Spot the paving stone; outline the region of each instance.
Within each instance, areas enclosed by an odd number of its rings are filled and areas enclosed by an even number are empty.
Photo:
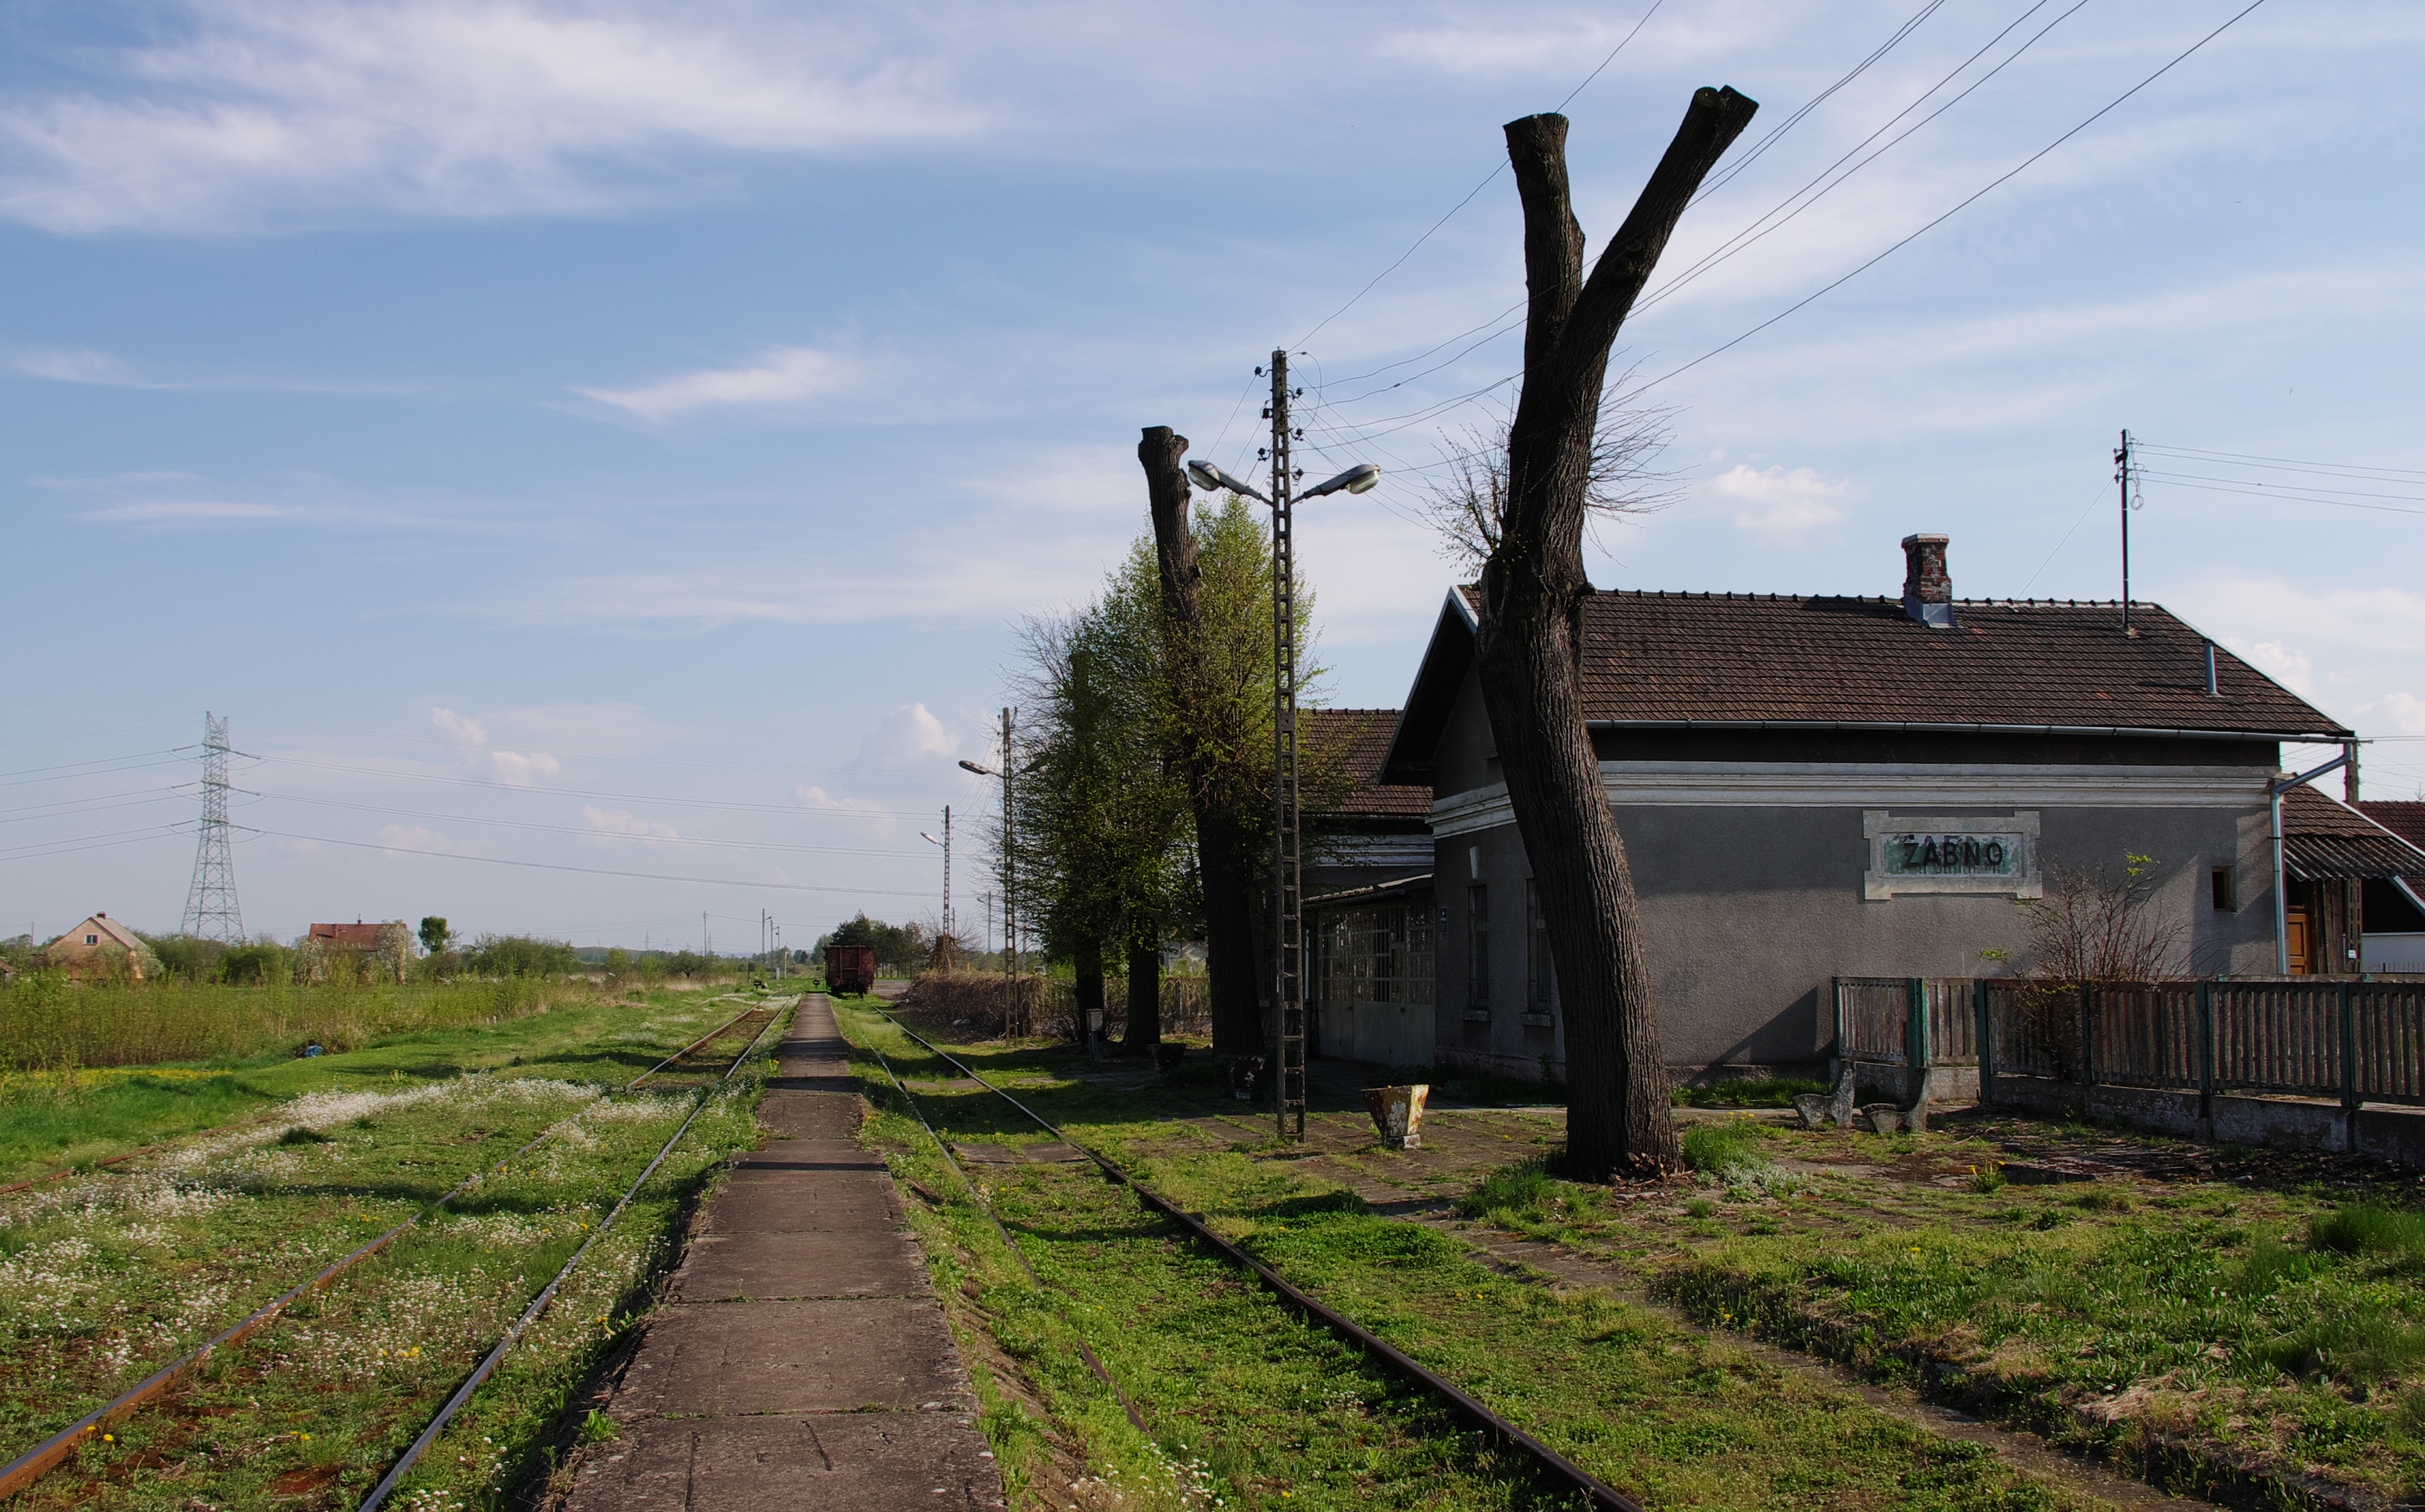
[[[858,1299],[681,1305],[661,1310],[652,1321],[609,1410],[618,1420],[669,1413],[715,1415],[913,1410],[930,1402],[963,1409],[968,1403],[966,1373],[939,1305],[931,1299]]]
[[[907,1233],[854,1226],[839,1230],[702,1235],[694,1240],[673,1282],[674,1299],[687,1303],[868,1297],[926,1297],[932,1292],[921,1248]]]
[[[625,1430],[623,1440],[586,1450],[567,1506],[569,1512],[788,1512],[802,1508],[847,1509],[851,1512],[927,1512],[940,1508],[1002,1508],[1005,1504],[999,1470],[980,1433],[963,1413],[923,1412],[651,1421]]]
[[[735,1180],[791,1172],[881,1171],[887,1169],[882,1156],[843,1141],[791,1141],[773,1142],[766,1148],[742,1155],[733,1161],[731,1170]]]
[[[715,1196],[702,1223],[702,1232],[712,1233],[803,1232],[837,1229],[870,1229],[888,1231],[902,1224],[902,1210],[891,1178],[881,1171],[850,1171],[767,1174],[734,1178]]]
[[[771,1091],[763,1097],[756,1114],[760,1122],[770,1129],[798,1138],[851,1139],[855,1137],[863,1115],[857,1097],[836,1098],[829,1095]]]

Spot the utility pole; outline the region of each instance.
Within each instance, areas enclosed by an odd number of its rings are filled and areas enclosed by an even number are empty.
[[[952,851],[953,819],[951,807],[947,804],[943,810],[943,862],[942,927],[945,937],[954,942],[952,948],[956,951],[952,898]]]
[[[2130,622],[2131,595],[2129,566],[2129,541],[2128,519],[2131,509],[2132,461],[2129,432],[2126,428],[2121,433],[2121,443],[2114,454],[2118,488],[2121,535],[2122,603],[2122,628],[2126,637],[2136,635]]]
[[[1277,1059],[1275,1102],[1277,1136],[1282,1141],[1304,1140],[1307,1058],[1302,947],[1300,820],[1297,732],[1297,675],[1293,616],[1293,468],[1288,354],[1283,348],[1271,355],[1272,402],[1266,413],[1272,423],[1271,485],[1275,641],[1274,736],[1274,987]]]

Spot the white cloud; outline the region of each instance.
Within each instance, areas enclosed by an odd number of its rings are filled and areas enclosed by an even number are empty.
[[[133,81],[134,92],[20,93],[0,114],[0,135],[20,166],[0,182],[0,213],[58,231],[227,229],[336,209],[367,208],[457,216],[590,210],[640,198],[649,190],[608,170],[606,161],[642,162],[669,183],[668,152],[832,153],[874,143],[961,136],[983,124],[931,68],[856,45],[829,18],[768,20],[754,27],[690,7],[660,14],[579,13],[564,7],[495,0],[408,0],[377,5],[303,0],[230,0],[165,18],[152,45],[98,56]]]
[[[144,389],[178,387],[141,378],[128,363],[109,354],[90,349],[37,349],[19,353],[8,358],[8,366],[27,375],[61,382]]]
[[[80,512],[77,518],[99,523],[166,524],[304,518],[312,512],[301,507],[237,501],[201,500],[162,500],[98,507]]]
[[[1809,466],[1788,470],[1779,465],[1758,470],[1747,464],[1739,464],[1705,484],[1710,493],[1751,506],[1735,514],[1735,524],[1755,533],[1775,537],[1791,537],[1843,518],[1842,511],[1828,501],[1843,496],[1849,485],[1825,481]]]
[[[500,750],[490,753],[490,766],[497,779],[506,784],[519,787],[534,786],[545,779],[556,776],[561,771],[560,762],[554,756],[543,753],[526,753]]]
[[[671,823],[645,819],[624,809],[609,810],[585,804],[582,811],[585,823],[601,832],[596,843],[606,844],[613,840],[629,838],[645,840],[680,838],[680,831]]]
[[[486,745],[488,737],[484,726],[477,721],[443,708],[432,708],[432,724],[459,746],[478,747]]]
[[[2169,596],[2192,619],[2247,661],[2365,735],[2425,733],[2425,592],[2388,586],[2337,586],[2310,589],[2275,579],[2225,573]]]
[[[2288,648],[2282,641],[2257,643],[2246,647],[2242,654],[2244,658],[2271,677],[2304,696],[2312,696],[2315,692],[2314,663],[2311,655]]]
[[[954,757],[959,747],[958,741],[921,702],[895,709],[879,720],[862,740],[856,762],[861,768],[896,767],[915,762]]]
[[[577,390],[585,396],[654,422],[697,409],[717,406],[770,407],[793,405],[846,390],[859,377],[860,366],[851,359],[809,347],[792,346],[770,349],[748,367],[703,370],[679,374],[642,387],[618,390],[585,389]]]

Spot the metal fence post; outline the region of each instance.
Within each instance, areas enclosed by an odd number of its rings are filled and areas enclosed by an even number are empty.
[[[2214,1091],[2214,1066],[2212,981],[2204,979],[2198,983],[2196,1002],[2196,1020],[2199,1064],[2199,1115],[2202,1120],[2211,1121]]]
[[[2338,1004],[2341,1098],[2345,1125],[2345,1148],[2353,1154],[2357,1147],[2357,1124],[2362,1097],[2357,1075],[2357,1052],[2355,1027],[2355,999],[2353,985],[2345,981],[2338,986]]]
[[[1992,1103],[1991,1088],[1994,1073],[1992,1024],[1988,979],[1977,979],[1973,983],[1977,1070],[1979,1082],[1978,1104],[1983,1107]]]
[[[1829,1081],[1833,1082],[1840,1076],[1845,1055],[1844,1035],[1845,989],[1843,977],[1838,976],[1832,979],[1832,1007],[1833,1016],[1830,1048]]]
[[[1914,977],[1906,979],[1906,1009],[1905,1062],[1910,1074],[1906,1089],[1915,1091],[1931,1062],[1928,1040],[1927,1007],[1924,979]]]
[[[2079,1007],[2080,1029],[2081,1059],[2080,1076],[2083,1085],[2094,1086],[2096,1081],[2096,988],[2084,980],[2080,986],[2080,999]]]

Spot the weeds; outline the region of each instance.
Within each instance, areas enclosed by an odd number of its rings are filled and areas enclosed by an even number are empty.
[[[2311,1219],[2309,1243],[2316,1248],[2353,1255],[2378,1256],[2390,1260],[2404,1269],[2417,1269],[2425,1259],[2425,1214],[2360,1202]]]
[[[1757,1181],[1774,1167],[1761,1146],[1770,1135],[1765,1127],[1745,1118],[1720,1122],[1696,1123],[1685,1130],[1681,1142],[1687,1166],[1729,1186]]]

